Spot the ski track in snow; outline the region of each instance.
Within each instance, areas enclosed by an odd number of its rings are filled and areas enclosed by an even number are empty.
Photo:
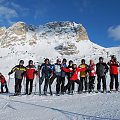
[[[0,111],[1,120],[6,120],[10,119],[15,120],[34,120],[42,120],[46,119],[51,120],[63,120],[61,119],[68,120],[114,120],[119,120],[120,118],[120,109],[119,101],[120,95],[119,93],[105,94],[100,93],[97,93],[93,94],[83,94],[77,95],[77,94],[70,96],[71,95],[55,96],[46,96],[48,97],[35,95],[33,96],[26,96],[10,97],[2,95],[0,95],[0,98],[2,105],[0,105]],[[100,100],[99,102],[96,100]]]

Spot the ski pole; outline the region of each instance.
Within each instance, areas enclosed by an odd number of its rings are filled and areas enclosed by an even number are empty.
[[[35,89],[34,94],[36,94],[36,89],[37,81],[37,77],[36,75],[35,82]]]
[[[24,91],[22,92],[26,93],[26,89],[25,82],[25,76],[23,80]]]
[[[41,83],[40,70],[40,65],[38,65],[38,70],[39,82],[39,96],[41,96]]]
[[[9,74],[8,83],[8,92],[10,98],[10,96],[9,86],[10,84],[10,76]]]

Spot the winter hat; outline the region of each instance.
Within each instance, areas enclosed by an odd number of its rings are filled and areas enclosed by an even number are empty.
[[[24,61],[22,60],[20,60],[19,64],[24,64]]]
[[[49,59],[47,58],[45,58],[44,62],[49,61]]]
[[[67,62],[67,60],[65,58],[61,61],[63,62]]]
[[[33,60],[29,60],[29,65],[32,64],[33,64]]]
[[[58,57],[57,62],[61,62],[61,58],[60,60]]]
[[[85,59],[83,59],[82,58],[81,63],[85,63]]]
[[[70,59],[69,64],[73,64],[73,61],[71,60]]]
[[[99,60],[103,60],[103,57],[99,57]]]

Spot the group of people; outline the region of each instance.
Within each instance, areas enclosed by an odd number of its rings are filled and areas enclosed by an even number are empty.
[[[115,80],[115,90],[118,91],[119,84],[118,79],[118,67],[120,67],[120,65],[117,60],[115,56],[111,56],[111,60],[107,63],[104,62],[104,58],[103,57],[99,57],[99,61],[96,65],[92,59],[91,59],[89,64],[87,66],[85,59],[83,59],[82,58],[81,63],[78,67],[71,59],[68,63],[68,66],[67,64],[67,60],[64,58],[61,62],[61,59],[57,59],[55,64],[51,64],[48,58],[46,58],[39,68],[41,70],[36,69],[32,60],[29,60],[28,64],[25,68],[23,60],[20,60],[19,65],[16,66],[12,68],[12,70],[7,74],[10,75],[15,72],[15,95],[17,95],[21,94],[21,85],[23,78],[26,80],[26,89],[25,93],[29,95],[32,93],[33,83],[35,76],[35,75],[40,77],[39,81],[42,86],[43,81],[45,81],[44,84],[44,95],[47,95],[48,92],[47,91],[49,85],[50,89],[50,94],[53,95],[51,87],[55,79],[56,81],[56,95],[58,95],[66,93],[68,90],[68,94],[73,94],[76,82],[78,85],[78,89],[77,91],[79,94],[83,92],[93,92],[95,87],[94,82],[95,84],[95,78],[97,75],[97,92],[101,92],[102,91],[103,93],[107,91],[106,82],[106,75],[109,70],[110,72],[110,91],[112,91],[114,87],[113,86]],[[4,84],[6,88],[6,92],[8,92],[8,90],[6,82],[4,77],[1,73],[0,75],[1,87],[1,92],[3,92],[3,85],[2,81],[4,78]],[[102,90],[101,87],[101,82],[102,84]],[[39,70],[41,74],[38,73]],[[29,88],[29,84],[30,82],[30,86]],[[66,83],[67,81],[67,85]]]

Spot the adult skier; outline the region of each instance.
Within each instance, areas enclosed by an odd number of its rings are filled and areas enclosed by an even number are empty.
[[[108,64],[110,67],[110,79],[111,77],[110,82],[110,91],[114,90],[113,89],[114,79],[115,81],[115,88],[117,92],[118,90],[119,85],[118,78],[118,67],[120,67],[120,65],[115,56],[113,55],[112,54],[111,59],[108,63]]]
[[[94,91],[94,84],[96,73],[96,65],[95,65],[93,60],[91,58],[90,63],[88,67],[89,77],[89,93],[92,91]]]
[[[33,66],[33,61],[31,60],[29,60],[28,65],[26,67],[25,78],[26,76],[26,94],[30,95],[32,93],[33,85],[33,81],[35,77],[35,74],[37,74],[37,71],[34,65]],[[30,84],[30,91],[29,88],[29,82]],[[29,91],[29,92],[28,93],[28,91]]]
[[[87,78],[87,72],[88,66],[85,62],[85,59],[82,59],[81,62],[82,63],[78,66],[81,68],[86,68],[86,71],[84,71],[80,72],[80,79],[81,85],[80,83],[81,87],[80,85],[80,90],[82,93],[83,89],[84,88],[85,88],[85,93],[88,89],[88,85]],[[84,84],[85,87],[84,87],[83,86],[83,82]]]
[[[64,70],[66,72],[70,72],[71,73],[70,80],[66,86],[64,88],[64,92],[66,92],[66,90],[73,84],[71,83],[77,82],[75,83],[79,84],[78,91],[79,94],[80,90],[80,85],[81,83],[79,79],[78,78],[78,73],[81,72],[85,71],[87,69],[85,68],[78,68],[76,64],[73,64],[72,70],[69,68],[64,68],[63,66],[62,70]]]
[[[99,61],[96,65],[96,69],[97,79],[98,84],[97,82],[97,89],[99,93],[101,90],[101,81],[102,79],[103,89],[103,93],[106,92],[106,74],[108,71],[108,67],[106,63],[104,62],[103,61],[103,57],[99,57]]]
[[[74,81],[72,84],[68,89],[68,94],[73,94],[75,83],[74,85]],[[67,68],[69,68],[71,71],[73,68],[73,62],[74,61],[70,60]],[[67,74],[68,78],[68,84],[70,81],[70,77],[71,79],[72,72],[68,72]]]
[[[1,93],[4,93],[3,87],[5,87],[6,91],[7,94],[8,92],[8,90],[7,83],[4,76],[3,77],[2,73],[0,73],[0,77],[1,87]]]
[[[50,86],[52,84],[55,78],[57,78],[56,91],[56,95],[58,95],[59,97],[60,93],[60,85],[61,81],[60,83],[61,73],[61,60],[59,59],[58,58],[56,62],[53,66],[53,74],[51,78],[50,79]]]
[[[22,65],[24,65],[24,61],[22,60],[20,60],[19,65],[16,65],[16,66],[12,68],[11,72],[8,73],[8,75],[10,75],[15,72],[15,91],[14,95],[20,95],[21,93],[21,85],[23,78],[23,77],[25,74],[26,68]]]
[[[50,89],[50,93],[52,96],[51,90],[50,81],[49,81],[52,71],[52,67],[48,58],[47,57],[44,61],[44,63],[42,63],[41,67],[40,65],[41,75],[41,85],[45,78],[44,91],[44,95],[47,95],[47,89],[49,84]]]
[[[62,69],[61,71],[61,75],[60,82],[61,90],[61,94],[64,94],[64,91],[63,91],[65,83],[65,78],[66,74]],[[62,62],[61,66],[65,68],[67,67],[67,63],[66,65],[67,60],[64,58],[62,61]]]

